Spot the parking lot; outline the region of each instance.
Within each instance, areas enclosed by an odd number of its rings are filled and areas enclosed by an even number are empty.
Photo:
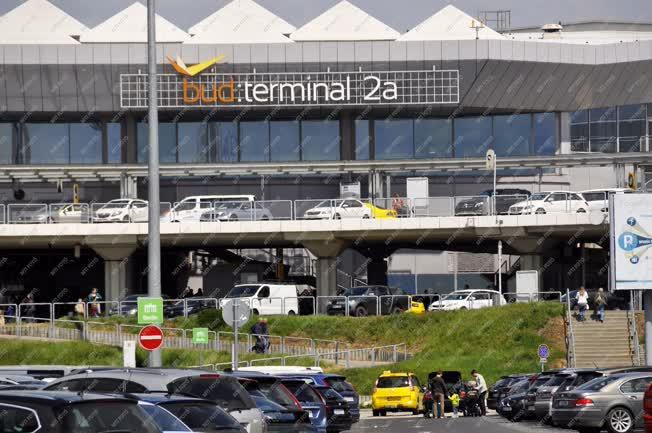
[[[449,432],[456,433],[509,433],[513,432],[532,433],[574,433],[575,431],[543,425],[535,421],[511,422],[495,414],[484,417],[472,417],[466,418],[462,417],[455,419],[449,417],[444,420],[430,419],[425,419],[421,416],[417,416],[401,414],[389,414],[383,418],[372,417],[370,411],[363,411],[361,415],[361,421],[352,427],[351,433],[358,433],[376,431],[381,431],[385,433],[397,433],[408,432],[431,433]]]

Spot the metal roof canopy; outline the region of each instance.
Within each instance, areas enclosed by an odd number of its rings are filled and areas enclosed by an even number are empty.
[[[359,41],[382,40],[395,40],[399,37],[400,33],[349,2],[343,0],[301,27],[290,35],[290,38],[296,41]]]
[[[142,43],[147,42],[147,8],[142,4],[135,1],[132,5],[112,16],[92,29],[81,34],[80,39],[81,43]],[[158,43],[168,43],[183,42],[191,38],[188,34],[169,21],[157,14],[156,17],[156,38]]]
[[[476,29],[470,25],[481,26],[479,20],[474,18],[452,5],[448,5],[416,26],[412,29],[398,38],[399,41],[430,40],[476,40]],[[479,28],[477,35],[479,39],[505,39],[502,35],[485,25]]]
[[[191,27],[188,31],[191,35],[199,35],[217,28],[227,25],[234,25],[250,19],[263,22],[265,31],[270,32],[275,32],[287,35],[296,30],[296,27],[289,23],[252,0],[233,0],[215,12]]]
[[[309,175],[366,174],[372,171],[389,173],[412,172],[433,172],[486,171],[485,157],[481,158],[422,160],[366,161],[336,161],[252,163],[206,164],[161,164],[160,171],[161,177],[288,175]],[[139,164],[124,164],[120,165],[75,166],[5,166],[0,169],[1,182],[9,183],[14,180],[26,183],[34,182],[79,181],[119,181],[122,175],[137,177],[147,177],[147,166]],[[499,169],[524,169],[557,168],[584,166],[610,166],[622,164],[652,164],[652,153],[629,153],[625,154],[577,154],[533,157],[510,157],[498,158],[497,163]]]
[[[0,18],[0,27],[5,39],[7,34],[18,33],[23,33],[25,40],[34,35],[47,36],[58,38],[62,36],[78,36],[89,29],[86,26],[51,3],[46,0],[28,0],[8,12]],[[47,38],[39,42],[42,43],[50,43]],[[11,39],[17,39],[17,37]]]

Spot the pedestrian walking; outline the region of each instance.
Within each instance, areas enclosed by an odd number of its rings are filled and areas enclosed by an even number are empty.
[[[101,307],[100,303],[102,299],[102,297],[98,292],[97,288],[93,288],[88,296],[86,301],[89,306],[89,312],[90,316],[95,318],[100,317],[101,313]]]
[[[595,305],[595,313],[598,320],[602,323],[604,323],[605,311],[607,304],[607,297],[602,287],[600,287],[595,297],[594,303]]]
[[[22,303],[26,305],[24,309],[25,314],[26,322],[35,322],[36,308],[34,304],[34,298],[32,293],[28,293],[28,295],[24,299]],[[22,318],[22,310],[20,315]]]
[[[453,418],[458,418],[459,409],[460,403],[460,395],[456,392],[454,391],[452,395],[450,395],[449,399],[451,402],[452,407],[453,411]]]
[[[441,370],[438,370],[435,376],[431,380],[429,384],[431,392],[433,399],[433,418],[435,415],[435,411],[436,409],[437,418],[445,418],[445,399],[447,398],[448,394],[446,385],[442,377],[443,374]]]
[[[471,372],[471,374],[475,379],[477,387],[478,396],[480,407],[481,412],[481,416],[486,416],[486,398],[488,389],[486,382],[484,378],[477,370],[473,369]]]
[[[586,290],[582,285],[576,295],[576,301],[578,309],[578,321],[586,321],[585,316],[586,312],[589,308],[588,302],[589,298],[588,292]]]
[[[261,317],[258,322],[252,326],[251,331],[256,338],[256,342],[252,350],[255,352],[265,354],[269,347],[268,336],[269,338],[269,332],[268,328],[267,319]]]
[[[85,312],[85,307],[82,298],[78,298],[78,300],[74,307],[74,315],[83,317]]]

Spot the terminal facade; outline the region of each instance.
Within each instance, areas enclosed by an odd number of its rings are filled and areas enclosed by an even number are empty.
[[[339,199],[343,184],[358,184],[361,198],[405,197],[409,177],[427,177],[429,197],[473,196],[492,188],[491,176],[481,165],[489,148],[497,152],[499,187],[538,191],[625,187],[631,173],[643,188],[650,157],[652,118],[652,24],[584,23],[541,29],[491,29],[450,5],[403,35],[345,1],[298,29],[252,2],[235,0],[186,32],[158,17],[159,141],[162,169],[161,200],[172,203],[192,195],[252,194],[259,200]],[[146,47],[141,29],[146,11],[137,4],[91,29],[43,0],[30,0],[1,18],[12,30],[0,42],[0,162],[2,203],[60,203],[73,201],[73,185],[78,185],[80,202],[103,202],[122,197],[147,198],[145,166],[147,160]],[[81,244],[77,255],[53,242],[45,248],[12,248],[1,251],[0,284],[9,294],[38,289],[37,299],[45,300],[65,287],[66,299],[81,296],[92,287],[106,288],[113,272],[120,274],[121,291],[138,294],[146,289],[146,256],[143,245],[111,259],[99,248]],[[369,248],[340,250],[339,271],[345,278],[400,285],[406,290],[447,292],[458,286],[492,284],[496,266],[474,266],[474,252],[496,263],[491,250],[452,246],[446,250],[434,251],[415,247],[395,249]],[[164,262],[164,291],[173,298],[189,284],[223,294],[234,282],[264,277],[265,264],[283,255],[290,272],[309,280],[320,259],[317,247],[307,253],[303,245],[277,252],[269,247],[208,249],[197,247],[165,247]],[[577,244],[541,251],[507,251],[507,255],[521,256],[520,266],[541,269],[547,257],[558,257],[556,264],[542,273],[541,288],[565,289],[581,284],[606,285],[607,277],[590,279],[605,262],[605,250],[593,251],[583,272],[560,279],[579,253]],[[239,14],[246,17],[241,28],[211,25]],[[32,13],[41,16],[40,29],[29,28],[22,21]],[[343,16],[327,32],[323,26],[335,16]],[[239,268],[247,277],[232,273],[243,259],[249,265]],[[46,35],[47,23],[65,23]],[[119,268],[104,266],[104,261],[120,262]],[[512,271],[500,266],[508,278]]]

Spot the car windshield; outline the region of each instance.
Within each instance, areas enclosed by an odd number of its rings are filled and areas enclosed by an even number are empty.
[[[320,397],[312,387],[308,384],[304,382],[300,381],[283,382],[283,384],[292,392],[299,402],[303,403],[314,404],[321,404],[322,402]]]
[[[368,289],[368,287],[356,287],[352,288],[348,288],[343,294],[343,296],[360,296],[365,295]]]
[[[549,195],[546,193],[534,193],[530,196],[530,200],[534,201],[538,201],[543,200]]]
[[[140,404],[141,408],[160,429],[165,432],[189,432],[192,430],[172,414],[165,409],[152,404]]]
[[[410,386],[409,379],[406,375],[405,377],[383,377],[379,378],[376,387],[379,388],[395,388],[406,387]]]
[[[160,405],[173,414],[191,429],[199,431],[215,431],[229,428],[238,429],[240,423],[218,406],[209,403],[197,402],[188,403],[184,402],[167,402]]]
[[[118,208],[120,209],[128,207],[130,201],[126,200],[118,200],[114,201],[111,201],[105,204],[102,208],[113,208],[111,209]]]
[[[443,297],[442,300],[466,300],[470,294],[469,292],[453,292]]]
[[[617,376],[608,376],[606,377],[599,377],[589,381],[576,388],[578,390],[594,391],[598,391],[613,382],[618,380],[620,378]]]
[[[219,204],[218,209],[236,209],[240,208],[243,204],[243,202],[227,202]]]
[[[100,433],[113,431],[147,433],[160,433],[160,430],[147,414],[141,410],[137,404],[118,401],[114,402],[108,401],[97,402],[89,401],[69,405],[57,408],[55,418],[59,423],[61,427],[60,431],[67,432]]]
[[[605,202],[608,198],[606,193],[604,192],[592,192],[590,193],[582,193],[582,195],[587,202],[600,201]]]
[[[229,376],[211,375],[202,375],[186,378],[181,378],[169,384],[167,389],[171,392],[206,399],[216,403],[221,407],[229,411],[238,410],[247,410],[255,407],[255,403],[245,389],[238,383],[237,379]]]
[[[232,298],[247,297],[254,296],[257,291],[261,286],[258,285],[243,285],[232,288],[226,296],[226,298]]]
[[[325,379],[326,383],[336,391],[340,393],[343,392],[350,392],[354,390],[351,384],[346,381],[344,377],[329,377]]]

